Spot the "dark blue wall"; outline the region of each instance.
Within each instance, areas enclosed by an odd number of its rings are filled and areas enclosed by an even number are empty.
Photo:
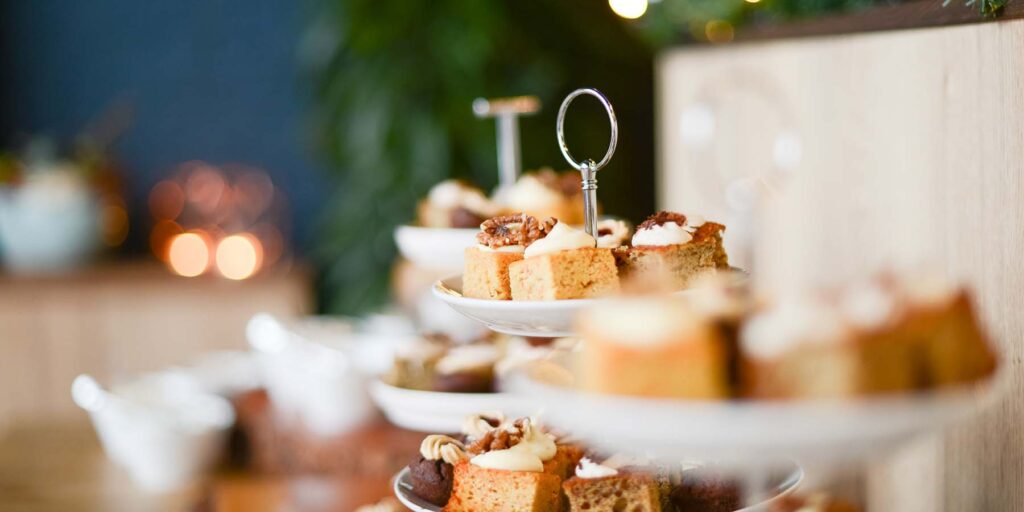
[[[290,199],[295,238],[300,247],[308,241],[315,216],[326,196],[327,176],[310,155],[306,119],[311,108],[297,61],[298,47],[308,19],[309,2],[270,0],[178,0],[172,1],[106,0],[0,0],[0,54],[3,71],[0,93],[0,140],[9,143],[20,133],[46,133],[65,141],[117,100],[126,100],[134,106],[134,124],[115,149],[126,170],[134,221],[145,220],[144,198],[149,188],[177,164],[194,158],[215,163],[239,162],[265,168]],[[132,233],[138,247],[146,234],[137,229]]]

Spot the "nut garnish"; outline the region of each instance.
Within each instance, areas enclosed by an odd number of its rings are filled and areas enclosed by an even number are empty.
[[[430,460],[442,460],[447,463],[454,465],[463,460],[469,459],[465,447],[460,441],[444,435],[428,435],[422,442],[420,448],[420,453],[423,458]]]
[[[477,243],[492,248],[496,248],[519,245],[525,247],[537,240],[544,238],[557,222],[557,219],[550,218],[542,222],[536,218],[522,213],[495,217],[483,222],[480,226],[481,232],[477,234]]]
[[[652,228],[655,226],[661,226],[670,223],[674,223],[684,227],[687,225],[686,216],[679,213],[666,211],[660,211],[655,214],[650,216],[642,223],[638,226],[637,230],[643,230]]]

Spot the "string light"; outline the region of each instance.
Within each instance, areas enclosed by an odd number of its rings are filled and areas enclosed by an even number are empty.
[[[638,19],[646,13],[648,6],[648,0],[609,0],[609,5],[613,12],[619,16],[628,19]]]
[[[187,277],[193,277],[201,275],[208,269],[210,261],[210,252],[206,239],[198,233],[190,232],[174,236],[169,245],[168,254],[168,264],[175,273]]]
[[[234,280],[246,279],[255,273],[260,268],[262,257],[262,248],[259,241],[247,232],[226,237],[218,244],[216,252],[216,264],[219,271],[224,277]]]

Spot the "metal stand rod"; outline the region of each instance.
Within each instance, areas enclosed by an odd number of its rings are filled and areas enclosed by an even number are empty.
[[[510,187],[515,183],[521,172],[521,155],[518,122],[518,115],[514,113],[503,113],[497,117],[498,162],[499,172],[499,183],[501,187]]]
[[[584,206],[584,226],[587,233],[596,239],[598,237],[597,230],[597,171],[594,167],[594,161],[587,159],[581,166],[580,170],[582,177],[582,183],[581,187],[583,192]]]

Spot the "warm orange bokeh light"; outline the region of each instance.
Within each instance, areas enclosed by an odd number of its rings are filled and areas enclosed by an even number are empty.
[[[236,280],[246,279],[258,271],[262,262],[262,247],[258,239],[247,233],[243,233],[226,237],[218,244],[216,252],[216,265],[221,274],[226,278]]]
[[[148,201],[151,214],[157,219],[168,220],[174,220],[181,214],[184,207],[185,198],[183,189],[173,181],[165,180],[156,184],[150,192]]]
[[[210,265],[210,251],[206,238],[197,233],[183,233],[174,236],[169,245],[167,261],[172,270],[178,274],[187,277],[193,277],[203,274]]]

